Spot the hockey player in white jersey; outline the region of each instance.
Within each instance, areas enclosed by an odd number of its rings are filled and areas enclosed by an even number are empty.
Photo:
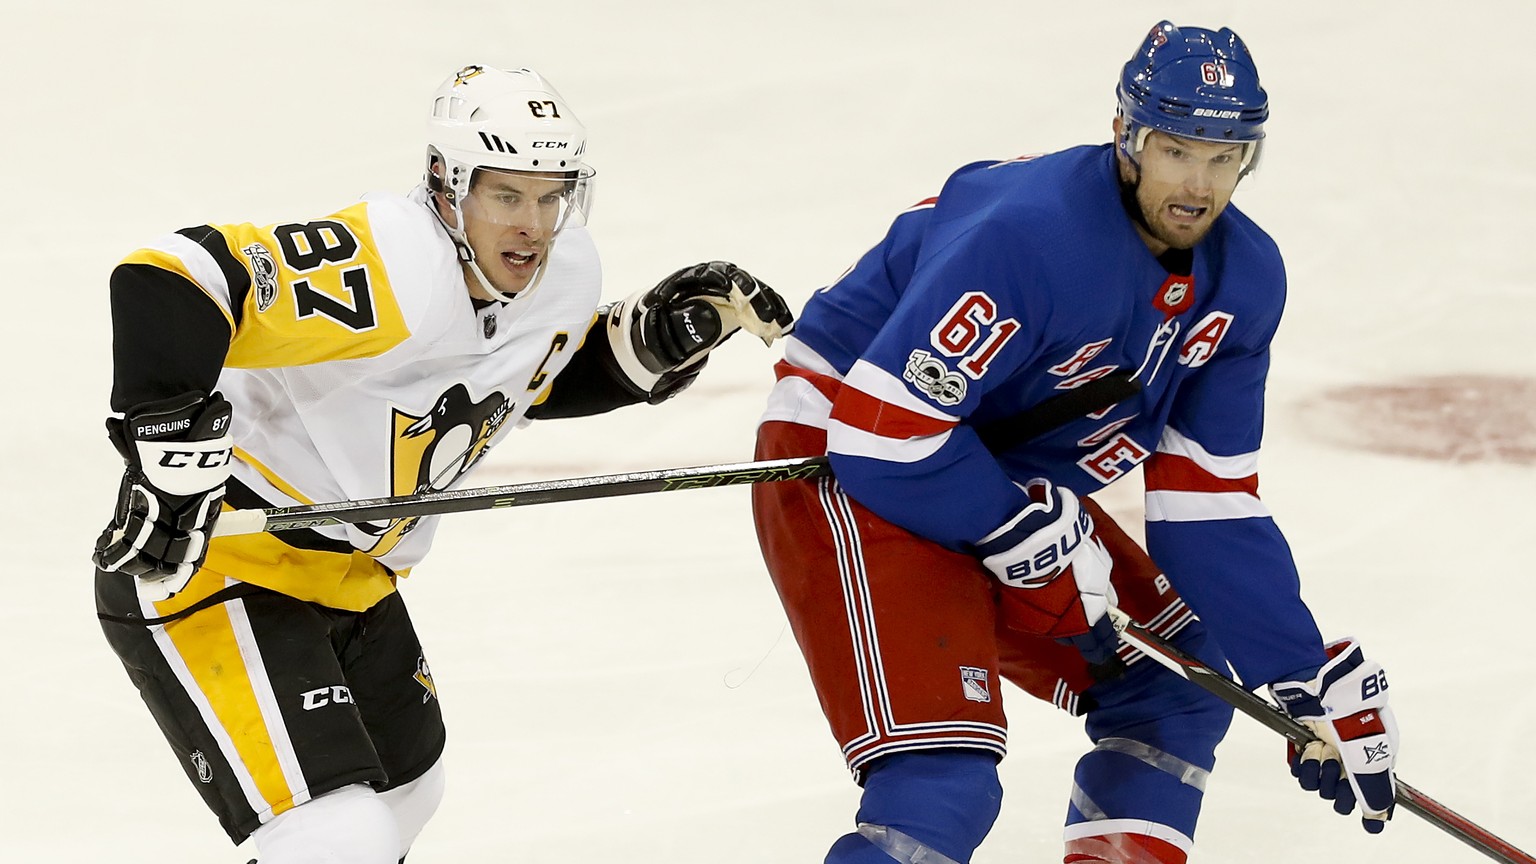
[[[455,486],[501,436],[533,420],[594,414],[631,403],[663,401],[689,385],[713,348],[741,328],[771,343],[792,321],[779,295],[733,264],[717,261],[686,267],[619,303],[602,308],[599,255],[585,227],[593,182],[584,129],[562,97],[533,70],[467,66],[443,83],[431,101],[425,181],[407,196],[379,193],[324,218],[269,225],[205,225],[168,234],[127,257],[111,275],[115,366],[108,434],[127,464],[114,515],[95,547],[97,617],[192,782],[235,843],[253,836],[263,864],[318,861],[373,864],[401,861],[442,796],[444,729],[431,673],[395,584],[427,553],[436,517],[208,539],[221,507],[252,508],[400,495]]]

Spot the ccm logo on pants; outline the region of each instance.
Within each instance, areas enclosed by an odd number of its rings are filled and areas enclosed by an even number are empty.
[[[329,704],[351,704],[353,700],[350,690],[345,686],[329,686],[305,692],[302,695],[304,710],[311,711]]]

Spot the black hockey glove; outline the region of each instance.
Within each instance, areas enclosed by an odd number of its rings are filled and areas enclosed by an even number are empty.
[[[625,376],[653,402],[674,394],[687,386],[703,367],[708,353],[742,328],[769,344],[792,329],[793,317],[786,303],[774,290],[730,262],[712,261],[677,270],[652,288],[615,305],[608,314],[608,331],[614,354]]]
[[[150,600],[163,600],[185,587],[205,558],[210,533],[219,511],[232,458],[232,440],[229,433],[231,407],[217,392],[206,399],[199,393],[192,393],[134,407],[122,418],[107,419],[108,436],[126,463],[113,520],[97,540],[93,560],[101,570],[120,572],[136,577],[140,594]]]

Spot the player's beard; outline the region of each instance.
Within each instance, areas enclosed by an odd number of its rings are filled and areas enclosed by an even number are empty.
[[[1122,177],[1119,184],[1122,204],[1135,223],[1157,241],[1175,249],[1191,249],[1208,234],[1220,212],[1213,204],[1206,204],[1205,221],[1198,231],[1178,230],[1166,224],[1160,216],[1166,212],[1168,201],[1153,201],[1146,195],[1139,180],[1127,181]]]

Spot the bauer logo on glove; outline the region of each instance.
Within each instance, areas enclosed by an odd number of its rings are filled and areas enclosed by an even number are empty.
[[[983,553],[983,561],[1004,583],[1017,588],[1035,588],[1047,584],[1072,562],[1085,538],[1091,537],[1094,528],[1091,515],[1082,508],[1072,490],[1054,486],[1046,479],[1035,479],[1023,487],[1032,502],[1011,520],[981,542],[978,547]]]
[[[1104,660],[1104,649],[1112,650],[1116,641],[1106,615],[1115,594],[1109,579],[1113,560],[1099,539],[1093,536],[1093,518],[1070,489],[1057,486],[1041,477],[1022,486],[1030,502],[1016,516],[982,539],[975,549],[983,565],[1004,585],[1003,618],[1005,626],[1036,635],[1069,639],[1096,631],[1096,636],[1079,648],[1092,644],[1090,663]]]
[[[1066,526],[1066,531],[1054,539],[1048,537],[1052,542],[1037,551],[1034,555],[1010,564],[1005,568],[1004,580],[1014,587],[1029,588],[1046,584],[1058,575],[1065,562],[1070,561],[1084,538],[1091,535],[1093,528],[1092,519],[1086,511],[1080,511],[1077,519]]]

